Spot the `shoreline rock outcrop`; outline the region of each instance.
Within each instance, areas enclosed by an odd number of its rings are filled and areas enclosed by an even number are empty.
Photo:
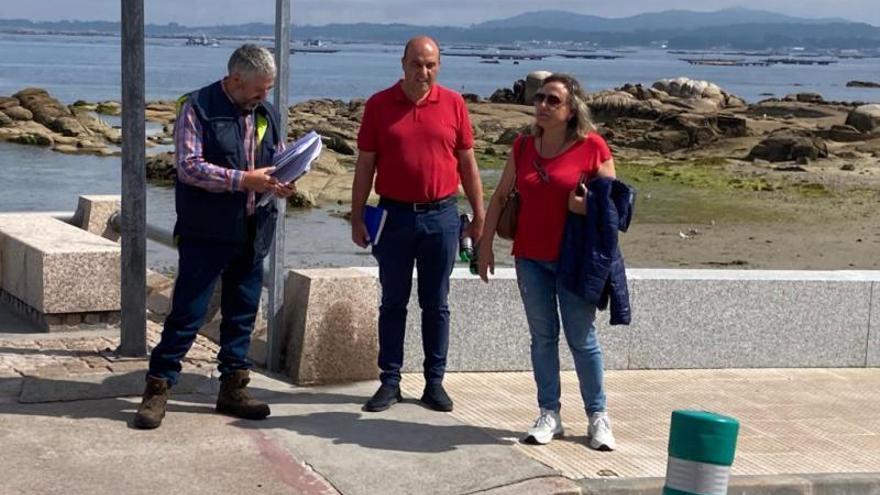
[[[802,93],[750,104],[710,82],[682,78],[661,80],[650,85],[632,84],[588,94],[588,105],[600,133],[608,140],[617,157],[645,159],[677,159],[697,155],[755,162],[796,161],[806,163],[832,157],[880,156],[880,105],[862,105],[852,102],[829,102],[816,93]],[[116,154],[121,132],[101,118],[101,114],[119,115],[121,108],[117,102],[61,104],[44,90],[29,88],[9,97],[0,97],[0,140],[48,147],[64,153]],[[303,204],[348,200],[350,183],[357,151],[356,138],[363,114],[364,100],[315,99],[298,103],[288,108],[288,139],[295,139],[314,129],[323,136],[325,149],[313,172],[299,183]],[[501,165],[515,136],[528,131],[533,119],[533,106],[524,104],[525,80],[519,80],[498,99],[468,101],[478,157],[493,168]],[[159,101],[146,104],[146,119],[162,126],[148,137],[148,145],[171,145],[176,103]],[[174,177],[172,152],[147,153],[147,179],[160,184],[171,184]]]

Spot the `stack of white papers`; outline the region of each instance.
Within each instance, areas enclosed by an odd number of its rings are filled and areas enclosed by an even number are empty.
[[[322,149],[322,139],[316,132],[312,131],[294,142],[287,145],[284,151],[274,156],[273,165],[275,169],[270,175],[283,184],[287,184],[296,180],[311,170],[311,163],[318,158]],[[257,206],[262,206],[268,203],[272,198],[272,193],[264,193]]]

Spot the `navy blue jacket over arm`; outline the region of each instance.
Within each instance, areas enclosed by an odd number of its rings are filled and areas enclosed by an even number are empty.
[[[602,310],[610,307],[612,325],[628,325],[631,321],[631,310],[627,285],[624,260],[618,244],[618,232],[626,232],[632,219],[636,190],[616,179],[597,177],[588,184],[586,199],[587,205],[587,216],[568,212],[558,266],[558,276],[563,287],[585,298],[587,302]]]

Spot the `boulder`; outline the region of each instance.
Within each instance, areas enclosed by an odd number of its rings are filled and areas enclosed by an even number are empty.
[[[871,133],[880,127],[880,104],[871,104],[858,107],[849,114],[846,121],[846,125],[849,125],[865,133]]]
[[[605,121],[620,118],[657,119],[663,114],[662,105],[658,100],[649,100],[645,101],[639,100],[630,93],[621,91],[606,91],[590,95],[588,103],[592,115],[596,120]]]
[[[0,127],[4,127],[9,126],[13,124],[13,119],[7,116],[4,112],[0,111]]]
[[[824,103],[824,99],[822,95],[817,93],[807,92],[802,93],[795,94],[795,101],[804,103],[808,103],[819,104]]]
[[[513,87],[513,91],[516,104],[528,105],[532,105],[531,99],[527,100],[525,96],[526,90],[526,81],[521,79],[514,82]]]
[[[0,96],[0,110],[4,110],[10,107],[20,106],[20,102],[17,98],[2,96]]]
[[[119,130],[112,127],[92,112],[84,108],[78,107],[72,110],[77,121],[86,129],[95,135],[101,136],[115,143],[115,138],[120,134]]]
[[[311,167],[313,172],[321,172],[330,175],[337,175],[346,173],[347,169],[339,162],[338,154],[330,150],[324,150],[314,162],[313,162]]]
[[[686,130],[656,130],[647,132],[643,135],[642,139],[628,143],[634,148],[649,150],[664,153],[669,153],[678,150],[688,148],[691,144],[691,138]]]
[[[38,88],[28,88],[17,93],[13,96],[21,101],[21,106],[30,111],[33,115],[33,120],[47,127],[49,127],[58,117],[69,117],[73,115],[68,108],[56,99],[49,95],[46,90]]]
[[[530,72],[525,79],[525,86],[523,99],[522,103],[531,103],[534,96],[542,86],[544,79],[552,75],[552,72],[542,70]]]
[[[726,94],[726,98],[724,108],[744,108],[748,107],[748,103],[743,99],[737,96],[730,94]]]
[[[95,110],[96,113],[101,114],[115,116],[121,115],[121,105],[119,102],[111,101],[106,101],[104,102],[99,102],[96,107]]]
[[[828,157],[828,147],[821,138],[812,138],[804,136],[776,135],[765,139],[751,150],[747,159],[752,160],[760,159],[772,162],[795,161],[805,157],[811,160]]]
[[[356,147],[337,133],[333,133],[329,135],[321,133],[321,134],[324,145],[329,149],[344,155],[355,155],[357,152]]]
[[[502,103],[513,104],[517,103],[515,95],[512,89],[506,88],[497,89],[489,98],[490,103]]]
[[[531,100],[526,100],[526,81],[521,79],[514,82],[513,88],[501,88],[497,90],[490,96],[489,101],[492,103],[498,103],[517,104],[521,105],[526,104],[531,104]]]
[[[174,154],[171,152],[164,152],[154,155],[148,155],[146,159],[146,179],[159,182],[173,182],[175,178],[176,173],[174,166]]]
[[[846,85],[847,87],[868,88],[880,88],[880,83],[863,81],[849,81]]]
[[[288,204],[291,208],[304,209],[313,208],[317,206],[317,200],[314,193],[308,190],[299,190],[287,199]]]
[[[833,109],[828,107],[794,101],[783,101],[765,100],[757,104],[750,105],[746,113],[752,116],[760,118],[766,117],[787,118],[793,117],[805,119],[813,119],[835,117],[839,117],[839,112]]]
[[[152,122],[156,122],[164,124],[168,124],[173,123],[176,119],[176,104],[173,102],[149,102],[145,107],[145,120]]]
[[[641,84],[635,84],[635,85],[627,83],[619,89],[619,91],[628,93],[638,100],[644,101],[653,100],[662,100],[668,97],[668,94],[658,89],[645,87]]]
[[[673,79],[666,79],[655,82],[652,87],[674,97],[685,98],[704,98],[723,102],[725,93],[716,85],[708,81],[694,80],[684,77]]]
[[[55,144],[52,136],[47,133],[42,133],[34,131],[27,131],[15,137],[12,141],[21,144],[51,147]]]
[[[729,114],[718,114],[716,118],[716,123],[720,133],[726,137],[743,137],[748,135],[749,133],[746,119],[737,115]]]
[[[19,106],[11,106],[2,110],[7,116],[15,120],[22,121],[29,121],[33,119],[33,113],[23,107]]]
[[[816,135],[824,139],[839,142],[851,142],[864,141],[866,136],[853,126],[849,125],[833,125],[830,129],[822,130],[816,132]]]
[[[710,143],[721,137],[739,137],[747,135],[747,128],[745,119],[732,115],[709,115],[694,113],[667,113],[656,120],[651,130],[645,133],[637,147],[667,153],[681,149],[697,147]]]
[[[93,134],[84,127],[75,117],[69,116],[61,116],[49,123],[48,127],[52,130],[64,136],[73,137],[79,137],[90,136]]]

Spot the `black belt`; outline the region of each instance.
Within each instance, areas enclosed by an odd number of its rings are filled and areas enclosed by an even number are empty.
[[[379,201],[379,206],[399,208],[409,210],[415,212],[424,212],[433,210],[437,210],[443,207],[456,202],[456,197],[453,195],[431,202],[404,202],[391,199],[382,196]]]

